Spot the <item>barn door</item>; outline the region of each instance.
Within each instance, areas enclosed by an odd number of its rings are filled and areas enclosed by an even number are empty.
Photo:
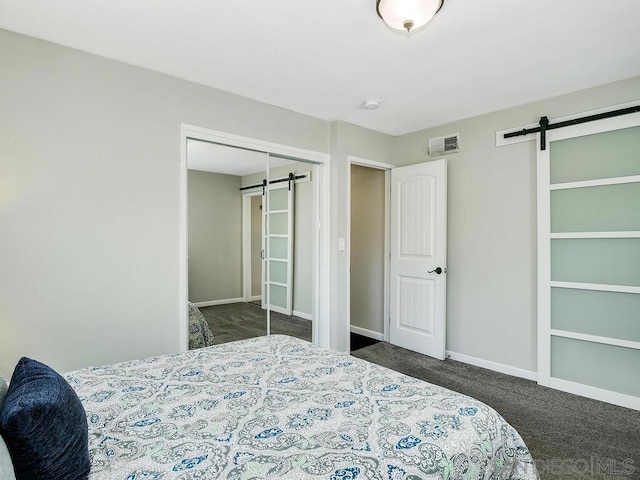
[[[543,385],[632,408],[640,409],[640,277],[640,122],[640,114],[632,114],[548,132],[546,150],[538,151],[538,293],[539,297],[538,382]]]
[[[293,271],[294,194],[295,180],[290,178],[286,181],[270,184],[265,193],[268,197],[263,210],[264,219],[263,220],[265,244],[263,263],[264,286],[263,307],[287,315],[292,315],[293,291],[293,284],[292,279]]]

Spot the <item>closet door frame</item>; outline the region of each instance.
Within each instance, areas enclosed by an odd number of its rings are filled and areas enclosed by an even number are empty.
[[[183,351],[188,350],[188,285],[187,186],[187,140],[191,139],[207,141],[224,145],[235,146],[268,154],[273,154],[309,162],[313,164],[313,176],[314,220],[316,227],[314,234],[314,244],[313,323],[312,340],[314,344],[324,347],[331,347],[331,319],[330,314],[331,300],[330,265],[331,261],[330,242],[330,214],[331,192],[330,185],[331,155],[324,153],[237,135],[181,123],[180,136],[180,148],[181,154],[179,167],[180,175],[179,245],[178,249],[179,283],[178,306],[179,318],[177,334]]]

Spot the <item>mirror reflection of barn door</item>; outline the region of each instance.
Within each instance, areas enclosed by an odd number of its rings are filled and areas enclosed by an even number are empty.
[[[446,233],[447,165],[445,159],[391,169],[390,276],[390,343],[440,359],[445,358],[446,274]]]
[[[292,177],[285,181],[271,184],[265,190],[265,198],[263,210],[263,237],[264,241],[263,276],[263,308],[267,307],[273,311],[287,315],[292,315],[293,293],[293,258],[294,224],[294,195],[295,181]]]
[[[640,410],[640,385],[638,374],[640,364],[640,198],[640,114],[631,114],[546,132],[546,150],[538,150],[538,383],[543,385]]]

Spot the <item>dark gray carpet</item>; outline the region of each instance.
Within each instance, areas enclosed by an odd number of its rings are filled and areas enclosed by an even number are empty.
[[[525,441],[538,465],[542,480],[640,480],[640,412],[619,407],[539,386],[534,382],[450,360],[442,362],[384,342],[380,342],[351,352],[354,356],[473,397],[491,406],[516,428]],[[247,304],[231,304],[200,309],[210,325],[218,343],[264,335],[266,331],[265,312],[258,306]],[[285,334],[311,341],[311,321],[272,313],[272,333]]]
[[[625,480],[640,479],[640,412],[616,406],[539,386],[535,382],[506,375],[451,360],[439,361],[387,343],[382,342],[353,352],[354,356],[473,397],[489,405],[499,412],[520,434],[529,448],[539,468],[542,480],[559,479],[571,480],[596,479]]]
[[[209,325],[214,335],[214,343],[219,344],[266,335],[266,311],[254,303],[233,303],[235,304],[219,305],[199,308]],[[271,312],[271,334],[284,334],[310,341],[312,337],[312,322],[299,317],[283,315],[275,312]]]

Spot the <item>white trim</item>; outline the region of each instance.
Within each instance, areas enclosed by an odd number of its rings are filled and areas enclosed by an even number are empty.
[[[536,381],[539,375],[536,372],[508,365],[463,354],[447,350],[446,353],[446,357],[452,360],[484,368],[501,373],[529,380]]]
[[[210,306],[223,305],[237,303],[246,303],[242,297],[234,298],[215,300],[211,301],[197,302],[191,302],[197,307],[206,307]]]
[[[633,176],[614,177],[592,180],[571,182],[552,184],[549,186],[550,190],[574,189],[579,188],[625,184],[632,183],[636,183],[640,182],[640,175],[631,175]]]
[[[321,164],[325,163],[330,155],[324,153],[266,141],[220,131],[217,131],[187,124],[182,124],[182,128],[190,138],[207,141],[224,145],[233,146],[265,153],[278,155]]]
[[[330,248],[331,244],[330,225],[331,215],[330,200],[331,196],[330,171],[330,159],[328,155],[322,169],[319,165],[314,165],[314,177],[317,181],[312,182],[314,189],[314,195],[316,226],[316,239],[314,260],[313,264],[315,273],[314,280],[313,313],[313,340],[315,344],[325,347],[330,347],[331,341],[331,273],[330,269],[331,263]]]
[[[242,284],[244,301],[249,301],[253,298],[251,294],[252,280],[252,271],[251,232],[251,209],[252,197],[261,196],[261,190],[256,191],[245,191],[242,195],[243,202],[242,209]],[[261,295],[257,297],[261,298]]]
[[[380,341],[384,341],[384,334],[360,327],[355,326],[351,325],[349,330],[353,333]]]
[[[565,331],[556,329],[551,329],[551,335],[554,336],[602,344],[633,349],[640,350],[640,342],[631,341],[608,337],[599,336],[574,332]]]
[[[268,195],[270,182],[270,154],[266,152],[266,177],[265,179],[267,187],[264,191],[263,196],[262,223],[262,233],[263,237],[262,241],[263,245],[262,272],[263,275],[261,293],[263,298],[262,303],[262,308],[266,310],[266,333],[269,337],[271,328],[271,312],[273,309],[270,300],[270,289],[266,281],[270,278],[270,263],[265,259],[270,250],[269,223],[270,195]]]
[[[586,290],[605,291],[610,292],[625,293],[640,294],[640,287],[632,286],[615,285],[572,282],[552,281],[548,283],[550,287]]]
[[[537,134],[533,133],[523,136],[513,137],[505,139],[504,134],[530,128],[535,128],[539,126],[538,122],[510,128],[504,130],[496,131],[496,135],[495,139],[496,143],[496,147],[498,147],[536,140]],[[550,125],[556,123],[583,117],[636,106],[640,105],[640,101],[636,100],[636,101],[629,102],[587,111],[560,117],[549,120]]]
[[[178,333],[181,350],[186,351],[188,347],[188,284],[187,197],[187,138],[196,139],[263,152],[275,154],[313,163],[314,180],[314,192],[315,216],[317,224],[314,241],[315,245],[313,262],[314,268],[314,303],[313,342],[319,346],[330,347],[330,308],[331,304],[330,287],[330,171],[330,154],[323,153],[255,139],[186,124],[181,124],[180,140],[181,144],[180,170],[179,249],[179,296],[180,327]]]
[[[313,321],[313,317],[312,314],[304,312],[293,310],[292,312],[293,316],[295,316],[306,320]]]
[[[262,295],[255,295],[250,297],[250,301],[255,301],[262,300]]]
[[[346,215],[347,219],[346,240],[346,247],[345,256],[347,268],[346,279],[346,286],[347,290],[346,301],[346,324],[350,329],[351,325],[351,207],[352,202],[351,200],[352,166],[350,162],[349,156],[347,156],[347,163],[346,186],[347,191],[346,202]],[[345,353],[351,350],[350,336],[347,335],[346,349]]]
[[[537,287],[538,307],[538,346],[537,365],[538,383],[545,385],[549,382],[551,367],[551,340],[550,331],[551,325],[550,321],[551,309],[551,268],[550,263],[551,247],[550,234],[551,230],[550,217],[550,194],[549,190],[550,180],[550,159],[549,136],[547,136],[546,149],[537,151],[537,263],[538,283]],[[536,144],[540,143],[540,134],[536,135]]]
[[[392,164],[362,158],[354,156],[347,155],[347,159],[348,163],[354,164],[371,168],[375,168],[383,170],[389,170],[397,166]]]
[[[589,385],[581,384],[553,377],[551,377],[548,382],[543,385],[546,386],[585,397],[640,411],[640,398],[626,394],[611,391],[595,387]]]
[[[179,234],[178,267],[179,267],[178,276],[179,281],[178,304],[179,313],[178,320],[178,329],[177,336],[179,344],[179,351],[187,351],[189,348],[189,323],[188,300],[188,191],[187,148],[187,137],[184,131],[184,126],[181,126],[180,143],[179,186],[179,211],[178,230]]]
[[[603,238],[640,238],[640,231],[616,231],[614,232],[573,232],[551,233],[550,236],[551,239],[580,239]]]
[[[385,231],[384,238],[384,305],[384,325],[383,332],[385,341],[389,342],[390,332],[389,334],[390,324],[390,304],[389,300],[390,284],[390,278],[389,274],[390,268],[390,207],[391,203],[390,186],[391,169],[385,172],[385,212],[384,227]]]

